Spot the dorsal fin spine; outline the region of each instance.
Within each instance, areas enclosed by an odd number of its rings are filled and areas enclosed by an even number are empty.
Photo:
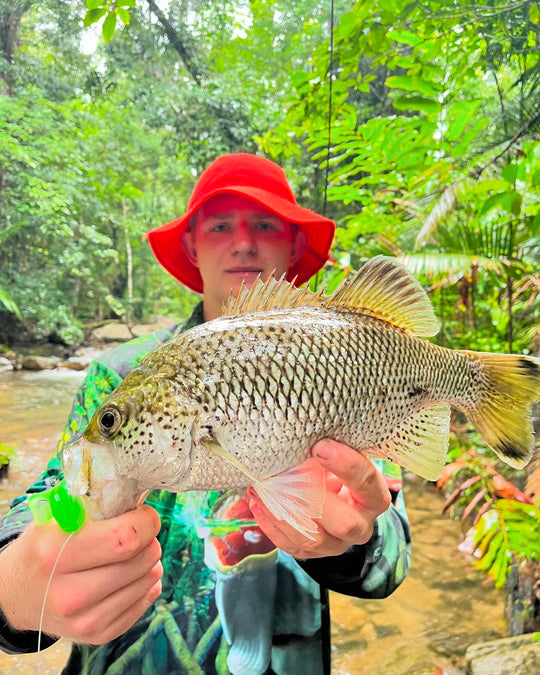
[[[299,289],[294,286],[294,281],[277,280],[272,277],[265,282],[258,278],[249,290],[243,284],[236,298],[231,297],[224,307],[223,316],[230,316],[279,309],[292,309],[300,307],[321,307],[336,311],[351,311],[376,317],[391,324],[420,336],[432,336],[438,332],[438,323],[430,301],[424,289],[411,273],[396,259],[378,256],[368,261],[351,279],[347,279],[328,297],[323,296],[323,290],[313,294],[308,288]]]

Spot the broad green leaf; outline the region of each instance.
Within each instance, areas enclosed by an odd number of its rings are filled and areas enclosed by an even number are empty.
[[[512,184],[516,181],[518,166],[514,163],[510,163],[503,169],[502,173],[503,177],[508,183]]]
[[[136,0],[117,0],[116,5],[118,7],[124,7],[135,8],[136,6]]]
[[[385,83],[387,87],[392,88],[397,88],[404,89],[408,91],[417,91],[413,78],[411,76],[404,75],[400,76],[391,76],[386,79]]]
[[[391,31],[387,33],[388,37],[397,42],[409,45],[414,47],[417,44],[422,41],[422,38],[417,34],[412,33],[408,31]]]
[[[448,116],[450,123],[445,135],[446,139],[450,141],[454,141],[458,140],[476,112],[480,104],[480,101],[459,101],[449,107],[448,112]]]
[[[441,106],[439,102],[434,100],[418,96],[413,96],[409,97],[400,97],[392,101],[394,106],[397,110],[417,110],[429,113],[436,113],[441,110]]]
[[[424,79],[418,76],[403,75],[399,76],[391,76],[386,79],[385,84],[390,88],[400,88],[409,91],[417,91],[427,96],[434,96],[438,94],[442,91],[442,87],[437,83]]]
[[[517,193],[516,193],[511,206],[511,211],[514,215],[519,216],[521,209],[523,198],[521,194]]]
[[[125,25],[129,25],[130,21],[130,14],[128,10],[123,8],[117,7],[116,12],[118,16],[124,24]]]
[[[475,184],[470,188],[470,193],[479,194],[485,192],[493,190],[498,190],[509,187],[507,181],[498,179],[489,179],[482,181]]]
[[[494,208],[500,207],[510,213],[517,193],[513,190],[509,191],[506,191],[490,196],[483,204],[479,212],[480,217],[484,215]]]
[[[86,6],[88,10],[93,10],[105,5],[105,9],[107,9],[108,2],[105,0],[85,0],[85,6]]]
[[[440,94],[442,91],[442,87],[439,83],[427,80],[423,78],[419,78],[416,85],[419,92],[427,96],[434,96]]]
[[[100,20],[109,9],[106,7],[103,7],[89,11],[88,11],[84,18],[83,24],[86,28]]]
[[[529,19],[532,23],[536,25],[540,20],[540,10],[537,2],[533,2],[535,3],[532,3],[529,9]]]
[[[115,11],[110,11],[105,20],[102,28],[102,32],[105,42],[109,42],[114,34],[116,26],[117,16]]]

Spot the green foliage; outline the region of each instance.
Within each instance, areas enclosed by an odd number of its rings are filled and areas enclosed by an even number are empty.
[[[158,269],[141,236],[151,228],[182,213],[196,176],[220,153],[261,149],[284,164],[300,203],[322,211],[327,156],[329,70],[333,84],[327,213],[339,222],[333,256],[338,262],[317,276],[312,285],[338,283],[345,273],[379,252],[399,256],[429,289],[443,329],[437,339],[446,346],[502,351],[527,351],[538,316],[539,163],[537,85],[539,79],[538,20],[526,7],[495,1],[490,8],[428,1],[372,0],[351,5],[337,1],[333,60],[330,66],[328,2],[316,1],[253,0],[249,3],[151,2],[87,0],[84,26],[101,26],[103,38],[92,55],[81,53],[81,0],[64,3],[38,3],[27,10],[14,54],[12,95],[0,98],[0,200],[3,216],[0,232],[0,285],[18,305],[28,331],[77,331],[82,322],[120,313],[138,320],[159,313],[183,314],[194,298]],[[36,290],[40,283],[50,289],[51,301]]]
[[[482,515],[479,521],[469,532],[465,541],[459,548],[465,551],[472,551],[476,559],[474,566],[490,575],[495,581],[495,587],[503,587],[510,564],[526,560],[540,561],[540,510],[534,504],[524,504],[512,499],[501,499],[495,503],[494,507]]]
[[[259,139],[264,149],[277,158],[299,156],[305,151],[325,171],[330,143],[328,196],[333,212],[341,218],[336,238],[335,257],[347,252],[354,268],[372,254],[387,253],[400,256],[430,289],[443,327],[439,340],[445,345],[501,351],[527,350],[538,313],[539,188],[539,146],[536,133],[540,125],[537,102],[539,59],[537,24],[523,6],[509,6],[497,0],[490,9],[462,4],[442,5],[431,1],[375,0],[357,3],[339,19],[334,34],[335,48],[331,67],[327,45],[321,45],[304,67],[292,75],[297,95],[290,99],[287,119]],[[329,68],[333,83],[330,138],[328,131]]]
[[[22,320],[22,316],[18,307],[6,290],[0,286],[0,303],[10,312],[16,315],[19,320]]]
[[[17,453],[15,446],[9,446],[4,443],[0,443],[0,465],[7,464],[15,457]]]

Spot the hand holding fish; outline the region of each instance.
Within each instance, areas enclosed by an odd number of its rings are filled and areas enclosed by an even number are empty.
[[[59,560],[48,591],[43,618],[43,633],[60,636],[79,643],[104,644],[128,630],[160,594],[162,569],[160,560],[161,550],[156,536],[160,528],[159,518],[155,510],[147,505],[112,519],[87,522],[84,528],[72,536]],[[32,525],[0,554],[0,605],[10,625],[17,630],[38,630],[45,592],[50,575],[66,536],[54,522],[43,526]],[[24,591],[31,588],[31,594]]]
[[[261,529],[277,547],[299,559],[305,559],[340,555],[346,551],[350,546],[364,544],[371,538],[376,518],[390,507],[391,497],[384,479],[369,459],[348,446],[331,440],[325,440],[315,444],[312,449],[312,454],[327,472],[326,479],[326,496],[323,504],[322,517],[317,521],[319,530],[312,539],[308,539],[285,521],[276,519],[257,497],[255,493],[251,491],[250,507]]]

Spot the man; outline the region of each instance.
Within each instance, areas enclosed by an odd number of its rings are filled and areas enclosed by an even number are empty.
[[[248,674],[265,673],[330,672],[328,588],[359,597],[384,597],[394,590],[407,573],[409,530],[399,491],[399,470],[383,462],[373,463],[350,448],[332,441],[322,441],[313,446],[312,453],[327,471],[328,493],[314,542],[272,516],[254,494],[189,493],[178,495],[156,490],[148,496],[147,505],[107,521],[89,522],[69,541],[54,573],[43,615],[44,646],[52,644],[56,634],[76,642],[65,673],[191,672]],[[30,492],[46,489],[61,475],[61,448],[86,426],[94,411],[144,355],[174,334],[219,316],[222,303],[245,282],[249,286],[259,274],[263,279],[284,274],[301,285],[327,261],[335,223],[298,205],[283,171],[269,160],[246,154],[220,157],[200,176],[184,216],[148,233],[150,244],[159,262],[181,282],[204,297],[184,326],[163,330],[107,352],[92,365],[77,397],[56,456]],[[0,610],[0,647],[9,652],[34,651],[45,589],[56,558],[66,538],[54,523],[40,528],[31,524],[25,496],[15,500],[0,529]],[[258,525],[238,523],[238,519],[255,517]]]

